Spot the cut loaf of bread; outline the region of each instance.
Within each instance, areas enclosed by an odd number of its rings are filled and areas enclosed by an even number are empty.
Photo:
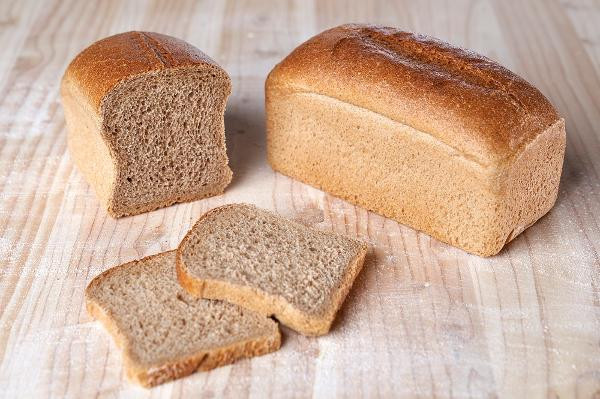
[[[127,32],[100,40],[81,52],[68,66],[61,83],[61,93],[68,133],[68,147],[74,162],[95,191],[99,200],[112,216],[117,217],[141,213],[178,202],[189,201],[222,193],[232,178],[225,149],[224,120],[225,105],[231,90],[231,81],[226,72],[201,51],[179,39],[151,32]]]
[[[321,33],[301,45],[272,70],[266,81],[267,145],[268,160],[275,170],[429,234],[445,242],[483,256],[495,255],[506,244],[550,210],[556,200],[565,148],[565,124],[551,104],[538,90],[518,76],[490,59],[430,37],[399,31],[392,28],[363,25],[344,25]]]
[[[185,292],[177,282],[175,271],[175,251],[170,251],[112,268],[93,279],[87,288],[85,294],[88,312],[102,322],[122,350],[126,372],[129,379],[146,387],[154,386],[192,373],[197,370],[207,370],[231,363],[240,358],[261,355],[277,350],[280,345],[280,333],[277,325],[273,320],[243,308],[223,302],[196,298]]]
[[[276,317],[283,324],[305,335],[321,335],[328,332],[338,310],[362,267],[367,248],[366,244],[346,237],[313,229],[244,203],[218,207],[204,214],[183,239],[177,251],[177,275],[182,286],[191,293],[200,297],[224,300],[256,311],[262,314]]]

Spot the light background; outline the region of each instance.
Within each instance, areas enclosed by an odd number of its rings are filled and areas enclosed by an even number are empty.
[[[600,51],[600,2],[591,0],[355,1],[202,1],[1,1],[0,6],[0,397],[219,397],[389,397],[393,396],[484,397],[596,397],[600,396]],[[492,259],[480,259],[274,172],[265,163],[263,84],[268,71],[299,43],[326,28],[347,22],[374,22],[429,34],[488,55],[528,79],[547,95],[567,120],[567,156],[556,208]],[[205,211],[222,203],[250,202],[326,230],[342,232],[370,241],[374,249],[328,336],[307,339],[284,328],[284,342],[279,352],[180,380],[148,391],[125,382],[119,354],[107,333],[84,312],[83,290],[92,277],[111,266],[176,247],[186,230]],[[226,115],[227,143],[235,178],[226,195],[114,221],[102,210],[66,152],[65,125],[58,94],[59,80],[69,60],[88,44],[107,35],[133,29],[157,31],[186,39],[214,58],[231,74],[234,89]]]

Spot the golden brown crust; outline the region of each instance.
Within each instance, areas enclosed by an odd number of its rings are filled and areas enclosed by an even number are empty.
[[[352,259],[340,285],[332,295],[331,300],[326,308],[317,316],[303,312],[298,309],[281,297],[269,294],[256,288],[236,284],[226,281],[207,279],[201,279],[189,273],[189,269],[182,260],[182,251],[190,237],[194,227],[215,213],[223,212],[238,204],[228,204],[210,210],[201,216],[192,228],[183,238],[177,250],[176,259],[176,267],[177,277],[182,287],[191,294],[201,298],[223,300],[241,306],[270,317],[275,316],[281,323],[306,336],[319,336],[328,333],[338,311],[346,297],[353,283],[363,266],[368,249],[368,245],[357,241],[358,251],[356,256]]]
[[[95,110],[100,113],[102,101],[108,92],[120,82],[128,78],[144,73],[165,69],[199,65],[203,64],[221,70],[217,63],[196,48],[182,40],[166,35],[150,32],[131,31],[111,36],[98,41],[86,48],[70,63],[64,75],[63,80],[70,79],[77,83],[81,91]]]
[[[378,113],[428,134],[483,166],[497,166],[518,153],[525,145],[558,121],[559,117],[550,102],[534,87],[515,74],[491,60],[467,50],[452,46],[433,38],[379,26],[351,24],[339,26],[319,34],[298,47],[271,71],[266,83],[267,90],[275,88],[280,91],[316,93],[334,98]]]
[[[107,141],[101,133],[102,122],[100,116],[92,109],[91,105],[82,100],[82,96],[77,85],[70,79],[64,79],[61,88],[61,97],[68,133],[67,138],[68,148],[72,159],[86,179],[90,183],[103,207],[110,210],[112,201],[111,196],[116,182],[117,166],[113,158]]]

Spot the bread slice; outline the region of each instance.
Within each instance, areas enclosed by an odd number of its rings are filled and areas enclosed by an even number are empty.
[[[61,93],[68,133],[68,146],[72,159],[96,193],[101,203],[113,217],[117,217],[141,213],[178,202],[190,201],[222,193],[232,178],[225,147],[224,122],[224,106],[231,91],[231,81],[226,72],[201,51],[179,39],[151,32],[127,32],[100,40],[81,52],[68,66],[61,83]]]
[[[251,205],[233,204],[216,208],[204,214],[183,239],[177,251],[177,273],[180,282],[185,289],[194,295],[206,298],[221,299],[256,311],[265,315],[273,315],[283,324],[303,334],[314,336],[327,333],[355,278],[361,269],[367,250],[366,244],[346,237],[313,229],[292,221],[287,220]]]
[[[88,312],[105,326],[121,349],[128,378],[148,388],[192,373],[197,370],[208,370],[231,363],[241,358],[261,355],[277,350],[280,345],[280,333],[277,325],[273,320],[234,305],[218,301],[195,298],[186,293],[178,284],[175,272],[175,251],[170,251],[112,268],[93,279],[87,288],[85,294]]]
[[[564,121],[541,92],[518,76],[490,59],[432,38],[387,27],[354,24],[339,26],[317,35],[298,47],[271,71],[266,81],[267,147],[268,160],[275,170],[431,235],[438,239],[478,255],[493,256],[506,244],[550,210],[557,196],[566,142]]]

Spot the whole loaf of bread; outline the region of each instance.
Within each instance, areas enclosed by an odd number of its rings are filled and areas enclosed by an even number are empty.
[[[565,149],[565,124],[549,101],[535,87],[490,59],[430,37],[400,31],[392,28],[352,24],[327,30],[302,44],[272,70],[266,82],[267,143],[268,159],[275,170],[429,234],[440,240],[482,256],[495,255],[506,244],[550,210],[556,200]]]

